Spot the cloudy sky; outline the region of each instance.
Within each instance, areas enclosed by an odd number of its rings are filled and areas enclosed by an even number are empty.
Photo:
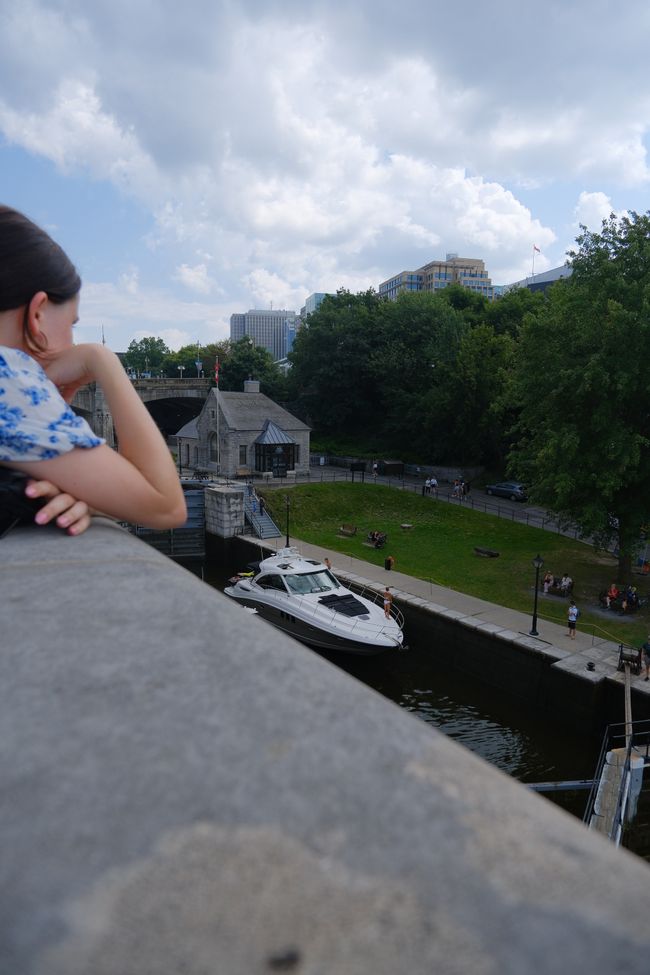
[[[466,1],[455,5],[427,0],[183,0],[0,0],[0,200],[23,210],[53,233],[77,264],[84,279],[79,341],[97,341],[103,325],[107,343],[119,352],[135,337],[161,335],[171,347],[227,337],[230,313],[256,307],[299,309],[310,292],[374,287],[397,271],[415,268],[450,251],[484,259],[494,284],[508,283],[531,274],[533,245],[537,245],[535,271],[560,265],[582,222],[596,230],[607,213],[650,209],[650,86],[647,67],[650,15],[648,0],[535,0]]]

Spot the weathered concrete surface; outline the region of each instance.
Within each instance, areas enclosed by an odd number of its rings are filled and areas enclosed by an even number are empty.
[[[110,524],[99,523],[80,539],[69,539],[52,530],[20,529],[0,542],[0,839],[0,971],[5,975],[137,975],[303,973],[446,975],[647,972],[650,931],[647,921],[648,866],[583,828],[578,822],[235,605],[142,543]]]

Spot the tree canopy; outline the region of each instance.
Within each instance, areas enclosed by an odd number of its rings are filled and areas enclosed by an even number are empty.
[[[511,355],[511,338],[497,335],[490,326],[475,323],[478,310],[486,311],[488,303],[481,297],[448,288],[442,293],[417,292],[401,294],[395,301],[387,301],[371,291],[354,295],[344,290],[325,299],[298,335],[290,358],[289,391],[298,411],[323,435],[344,433],[368,442],[381,441],[384,449],[430,461],[494,461],[502,456],[501,400],[498,396]]]
[[[631,559],[643,528],[650,520],[650,400],[647,365],[650,360],[650,215],[632,215],[619,219],[612,215],[597,234],[582,227],[575,251],[571,252],[572,276],[554,286],[540,309],[527,317],[518,344],[515,386],[521,411],[515,431],[517,441],[511,455],[511,471],[530,484],[533,498],[578,525],[585,536],[591,536],[604,546],[615,537],[620,553],[619,576],[628,582]]]
[[[152,337],[146,337],[138,341],[133,340],[129,345],[124,357],[124,361],[128,368],[141,372],[160,369],[165,357],[171,354],[163,339]]]

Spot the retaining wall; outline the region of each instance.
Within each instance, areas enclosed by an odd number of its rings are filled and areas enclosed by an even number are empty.
[[[648,869],[646,864],[585,830],[578,822],[239,607],[113,524],[99,521],[81,538],[71,539],[52,529],[17,529],[0,542],[0,770],[3,786],[0,808],[0,972],[38,975],[128,973],[248,975],[272,971],[369,975],[460,975],[495,972],[523,975],[576,972],[646,974],[650,937],[647,914]]]

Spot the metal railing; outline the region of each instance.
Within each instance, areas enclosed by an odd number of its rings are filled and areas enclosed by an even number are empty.
[[[601,814],[596,812],[596,803],[608,756],[612,751],[625,748],[625,754],[618,793],[610,827],[607,835],[618,845],[622,836],[626,807],[630,786],[632,757],[643,757],[645,765],[650,762],[650,720],[646,719],[628,724],[624,722],[608,726],[605,732],[597,764],[593,782],[588,798],[582,822],[588,825]]]

